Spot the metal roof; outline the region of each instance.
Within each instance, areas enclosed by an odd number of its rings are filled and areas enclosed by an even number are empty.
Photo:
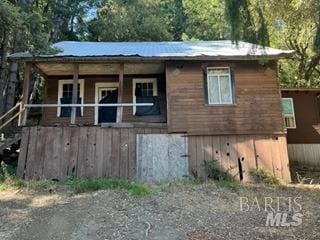
[[[37,55],[33,56],[28,53],[16,53],[11,55],[10,58],[14,59],[33,58],[84,58],[97,57],[101,58],[106,57],[121,57],[126,58],[130,57],[149,58],[171,59],[204,58],[206,57],[210,59],[226,58],[230,59],[234,58],[259,57],[261,56],[277,58],[290,56],[294,52],[290,50],[283,50],[260,46],[244,42],[233,43],[230,41],[225,40],[223,41],[200,41],[178,42],[86,42],[64,41],[52,45],[60,50],[60,52],[54,55]]]

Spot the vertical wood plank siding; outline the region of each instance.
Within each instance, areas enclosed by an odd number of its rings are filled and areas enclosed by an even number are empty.
[[[242,169],[243,181],[247,182],[251,181],[249,172],[251,169],[262,168],[270,171],[275,176],[286,182],[291,182],[286,141],[286,137],[283,135],[255,135],[251,136],[247,135],[231,135],[229,136],[188,136],[189,168],[190,173],[196,173],[200,176],[204,176],[204,170],[203,161],[218,161],[223,169],[229,172],[236,179],[240,179],[239,168],[238,162],[241,162]]]
[[[313,168],[320,169],[320,144],[288,144],[288,153],[290,161],[294,165],[298,168],[302,169],[304,168],[308,169],[308,168],[312,169]]]
[[[22,142],[28,142],[21,150],[19,157],[17,174],[28,179],[61,179],[72,174],[80,178],[95,177],[117,177],[130,180],[134,179],[136,175],[136,134],[167,134],[167,129],[151,128],[112,128],[90,127],[25,127],[23,131]],[[217,160],[224,169],[229,171],[236,179],[240,179],[239,166],[239,160],[242,166],[243,181],[250,181],[249,170],[259,167],[268,169],[277,177],[289,183],[290,179],[286,142],[285,136],[281,135],[231,135],[227,136],[187,136],[186,139],[188,148],[189,170],[191,174],[197,172],[199,176],[205,177],[203,165],[203,161]]]
[[[263,66],[256,61],[205,62],[176,61],[172,62],[167,62],[166,69],[167,96],[168,108],[168,120],[169,132],[186,132],[189,134],[201,135],[240,134],[278,133],[284,131],[282,117],[279,86],[278,84],[276,66],[275,62],[270,62]],[[234,79],[235,104],[231,105],[217,106],[210,106],[206,103],[205,90],[205,83],[203,71],[208,66],[230,66]]]
[[[86,127],[42,127],[26,127],[23,129],[22,140],[23,145],[19,158],[17,172],[18,175],[27,179],[61,179],[69,175],[74,175],[81,178],[94,177],[116,177],[131,180],[135,177],[136,161],[136,134],[142,134],[167,133],[166,129],[154,128],[116,128]]]

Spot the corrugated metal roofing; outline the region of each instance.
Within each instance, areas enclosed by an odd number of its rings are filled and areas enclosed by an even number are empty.
[[[53,57],[57,58],[70,57],[132,57],[155,58],[186,58],[209,57],[242,57],[251,56],[255,57],[262,56],[285,56],[290,54],[294,51],[276,49],[252,44],[244,42],[233,43],[230,41],[201,41],[179,42],[85,42],[63,41],[52,45],[60,50],[60,52],[54,55],[47,55],[31,56],[30,54],[22,53],[17,53],[10,56],[12,58],[26,58],[30,57],[45,58],[49,58]]]

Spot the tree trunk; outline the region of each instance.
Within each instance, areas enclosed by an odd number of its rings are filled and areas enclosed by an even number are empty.
[[[1,62],[0,67],[0,109],[0,116],[3,115],[5,107],[5,101],[4,103],[5,93],[5,88],[7,80],[7,74],[8,70],[7,61],[7,54],[8,50],[9,38],[8,33],[5,31],[3,31],[3,38],[1,44],[1,54],[0,58]]]
[[[16,89],[18,84],[17,77],[18,64],[15,62],[14,62],[10,64],[9,71],[9,80],[7,85],[5,89],[6,94],[5,95],[5,106],[4,111],[8,111],[9,110],[15,105]]]

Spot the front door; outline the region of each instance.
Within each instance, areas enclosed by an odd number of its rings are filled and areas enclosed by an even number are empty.
[[[103,104],[113,103],[117,103],[118,101],[118,88],[112,87],[102,87],[98,89],[98,97],[99,103],[105,103]],[[98,123],[111,122],[116,122],[117,114],[117,107],[99,107],[98,112]]]

